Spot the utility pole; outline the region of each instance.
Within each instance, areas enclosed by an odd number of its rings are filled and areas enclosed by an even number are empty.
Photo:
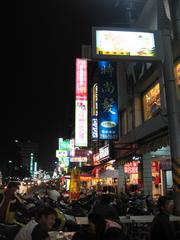
[[[173,16],[172,17],[173,22],[174,26],[173,29],[174,27],[174,34],[177,40],[180,40],[180,0],[175,0],[173,1],[169,1],[169,3],[171,2],[172,6],[171,8]]]
[[[158,9],[158,30],[162,30],[162,42],[164,57],[163,61],[162,61],[164,77],[165,87],[167,106],[168,120],[168,124],[170,140],[170,144],[172,163],[173,183],[174,189],[174,193],[175,213],[180,216],[180,123],[179,118],[178,103],[176,89],[176,85],[174,75],[174,65],[172,49],[172,43],[171,34],[170,30],[171,30],[169,21],[166,15],[163,0],[156,0]]]

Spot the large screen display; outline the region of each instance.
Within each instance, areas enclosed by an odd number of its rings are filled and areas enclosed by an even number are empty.
[[[157,32],[131,31],[127,31],[122,29],[112,28],[102,28],[94,27],[93,30],[93,57],[98,58],[125,58],[134,60],[135,59],[139,60],[143,58],[145,59],[158,60],[160,56],[159,45],[157,39]]]

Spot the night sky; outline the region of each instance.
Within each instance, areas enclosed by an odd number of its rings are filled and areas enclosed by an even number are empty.
[[[40,165],[48,169],[55,159],[55,152],[58,137],[69,138],[73,129],[75,79],[74,66],[75,58],[81,56],[81,44],[91,44],[91,26],[123,26],[122,23],[127,21],[125,10],[125,1],[119,0],[51,0],[18,0],[14,1],[3,1],[5,6],[1,6],[1,77],[0,98],[1,116],[0,133],[1,131],[0,156],[1,164],[13,157],[13,152],[11,152],[11,145],[14,139],[22,141],[29,140],[39,143],[40,153]]]

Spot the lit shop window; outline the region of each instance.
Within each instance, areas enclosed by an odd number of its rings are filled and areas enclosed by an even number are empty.
[[[145,121],[155,116],[156,116],[160,109],[161,104],[160,99],[160,84],[158,83],[144,93],[143,98],[143,107],[144,119]]]
[[[177,85],[180,87],[180,62],[176,64],[175,67],[175,77]]]

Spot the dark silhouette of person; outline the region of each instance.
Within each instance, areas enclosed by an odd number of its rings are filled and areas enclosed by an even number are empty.
[[[159,209],[159,214],[156,215],[153,220],[150,233],[150,240],[174,240],[176,239],[176,235],[174,227],[172,222],[170,222],[169,217],[173,210],[173,207],[172,200],[170,200],[166,197],[165,196],[161,196],[158,200],[157,204]]]

